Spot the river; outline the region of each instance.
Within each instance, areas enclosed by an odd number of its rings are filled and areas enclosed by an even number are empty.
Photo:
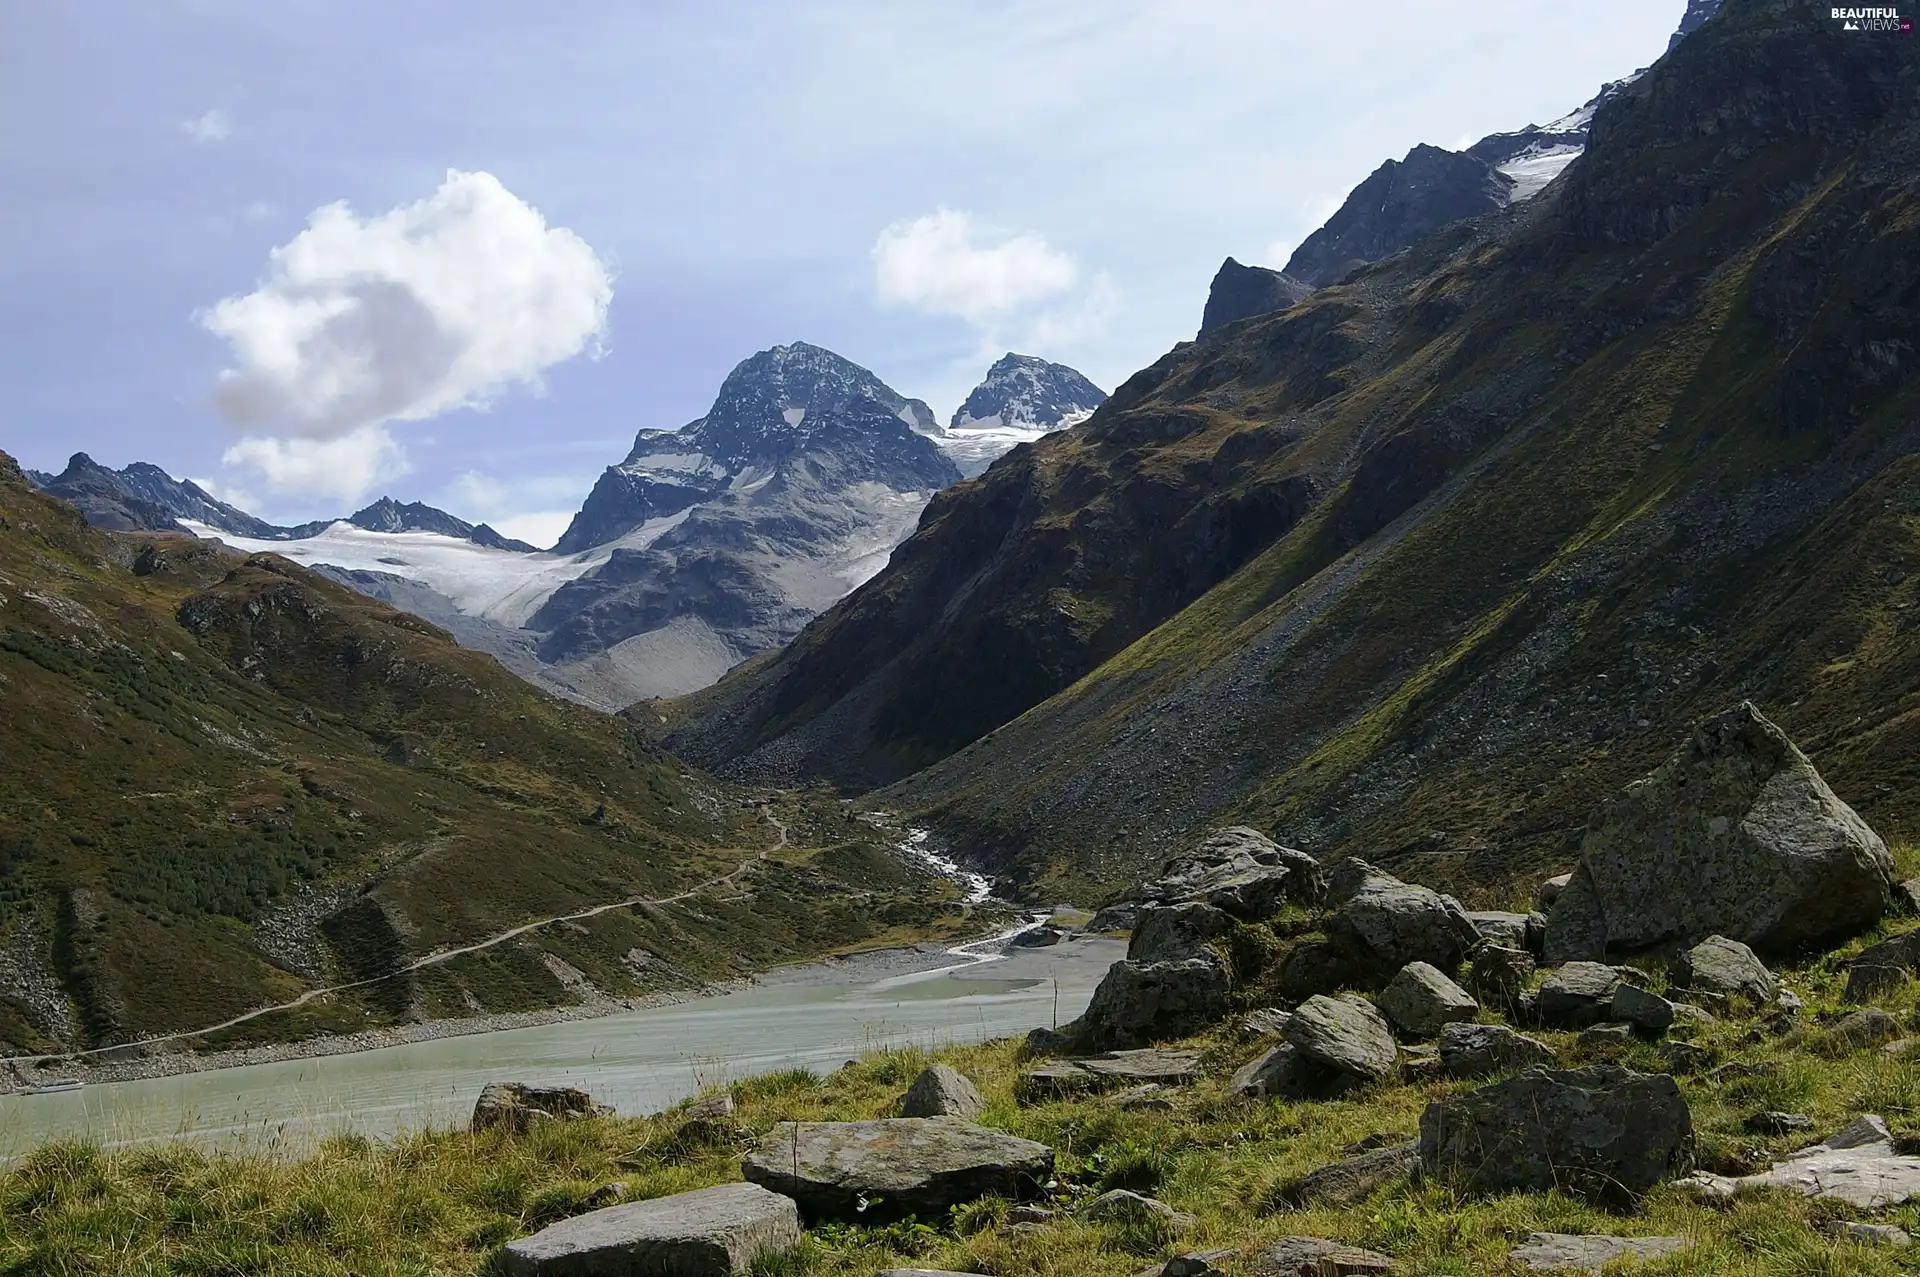
[[[585,1020],[430,1040],[372,1050],[84,1087],[59,1093],[0,1096],[0,1159],[16,1157],[53,1138],[83,1138],[114,1146],[175,1138],[296,1153],[331,1134],[351,1132],[377,1138],[415,1129],[464,1123],[483,1084],[500,1079],[581,1086],[623,1114],[648,1114],[715,1084],[792,1066],[827,1072],[864,1051],[887,1046],[938,1046],[1022,1034],[1031,1027],[1079,1015],[1107,966],[1124,954],[1125,943],[1091,936],[1044,948],[1008,948],[1003,940],[955,949],[952,965],[905,975],[850,980],[818,966],[733,993]]]

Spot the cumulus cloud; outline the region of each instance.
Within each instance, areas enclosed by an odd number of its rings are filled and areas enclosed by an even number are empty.
[[[980,324],[1072,289],[1079,280],[1079,267],[1072,256],[1049,245],[1043,237],[1030,232],[1011,234],[979,224],[965,211],[942,208],[931,214],[889,225],[880,234],[872,250],[878,297],[883,303],[906,305],[929,312],[952,315]]]
[[[353,495],[404,470],[406,457],[386,423],[421,420],[460,407],[481,407],[509,385],[539,388],[542,370],[585,352],[598,353],[612,293],[611,275],[590,246],[571,230],[554,227],[489,173],[451,171],[433,195],[376,216],[360,217],[343,202],[316,209],[301,234],[271,252],[267,276],[253,293],[227,298],[197,315],[200,323],[231,346],[233,364],[219,375],[214,402],[228,420],[248,433],[225,454],[227,464],[249,467],[271,488],[307,494]]]
[[[231,121],[224,111],[215,108],[207,111],[195,119],[183,121],[180,127],[189,138],[198,143],[212,143],[225,140],[231,134]]]

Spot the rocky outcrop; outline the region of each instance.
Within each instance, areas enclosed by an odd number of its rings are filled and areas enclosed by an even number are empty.
[[[1722,934],[1764,951],[1781,951],[1844,938],[1873,925],[1889,905],[1894,879],[1892,861],[1882,840],[1827,786],[1806,756],[1751,704],[1743,704],[1699,725],[1686,745],[1656,771],[1618,793],[1595,812],[1583,837],[1579,864],[1549,914],[1545,943],[1548,961],[1599,960]]]
[[[1202,337],[1210,331],[1247,318],[1284,309],[1302,300],[1314,291],[1313,286],[1279,271],[1262,267],[1242,265],[1232,257],[1227,257],[1211,282],[1199,332]]]
[[[970,1079],[949,1066],[935,1063],[922,1072],[902,1097],[901,1116],[912,1118],[951,1117],[970,1119],[977,1117],[986,1107],[985,1099]]]
[[[1420,1159],[1424,1171],[1478,1192],[1545,1191],[1556,1187],[1603,1198],[1644,1192],[1669,1175],[1692,1133],[1690,1111],[1671,1077],[1613,1068],[1555,1071],[1535,1068],[1494,1085],[1429,1105],[1420,1122]]]
[[[1083,1016],[1066,1030],[1083,1048],[1102,1050],[1133,1046],[1193,1034],[1224,1017],[1228,1009],[1229,975],[1220,958],[1210,955],[1183,960],[1145,963],[1124,959],[1110,968],[1095,991]]]
[[[1360,971],[1383,983],[1408,963],[1423,962],[1443,971],[1453,971],[1481,939],[1472,921],[1457,901],[1423,886],[1407,884],[1383,872],[1365,866],[1352,893],[1326,918],[1326,930]]]
[[[800,1218],[793,1200],[749,1183],[734,1183],[597,1210],[556,1223],[531,1236],[509,1242],[501,1252],[500,1265],[507,1277],[588,1277],[616,1273],[647,1273],[667,1277],[741,1277],[757,1261],[792,1250],[801,1240]]]
[[[914,1214],[923,1219],[940,1217],[952,1207],[991,1194],[1017,1202],[1034,1196],[1053,1172],[1054,1154],[1047,1146],[950,1118],[902,1118],[840,1123],[787,1122],[772,1129],[743,1163],[745,1178],[795,1200],[809,1222],[893,1220]]]
[[[1310,905],[1320,900],[1324,878],[1316,859],[1304,852],[1282,846],[1258,831],[1244,825],[1212,831],[1165,863],[1158,877],[1141,885],[1139,899],[1160,904],[1203,903],[1245,921],[1258,921],[1269,917],[1288,902]]]
[[[1048,1062],[1023,1074],[1019,1086],[1021,1098],[1026,1102],[1109,1091],[1119,1087],[1148,1085],[1166,1087],[1191,1084],[1201,1076],[1200,1053],[1180,1050],[1134,1049]]]
[[[1182,960],[1202,956],[1210,941],[1230,929],[1234,920],[1222,910],[1196,901],[1187,901],[1174,905],[1146,905],[1140,910],[1131,935],[1127,955],[1129,960],[1145,963]]]

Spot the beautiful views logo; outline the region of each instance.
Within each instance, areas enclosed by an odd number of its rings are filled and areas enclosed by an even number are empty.
[[[1897,9],[1888,7],[1843,8],[1836,7],[1831,9],[1831,18],[1847,31],[1875,31],[1912,33],[1914,29],[1913,19],[1901,16]]]

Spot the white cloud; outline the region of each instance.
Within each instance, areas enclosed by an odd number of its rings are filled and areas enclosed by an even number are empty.
[[[231,134],[231,121],[224,111],[215,108],[207,111],[198,118],[181,122],[180,128],[193,141],[200,143],[213,143],[225,140]]]
[[[1072,256],[1050,246],[1042,237],[1032,232],[1009,234],[979,224],[965,211],[942,208],[931,214],[889,225],[880,234],[872,250],[878,297],[882,303],[908,305],[928,312],[953,315],[978,324],[1071,289],[1079,279],[1079,267]]]
[[[349,502],[407,472],[410,468],[402,448],[383,425],[370,424],[337,437],[323,439],[250,436],[235,443],[222,455],[222,464],[249,469],[272,491],[314,498],[335,498]]]
[[[404,469],[404,454],[385,423],[420,420],[459,407],[480,407],[513,383],[539,389],[542,370],[587,351],[598,353],[612,292],[611,275],[589,245],[574,232],[553,226],[489,174],[452,171],[432,196],[365,219],[340,202],[311,213],[305,231],[271,252],[268,276],[253,293],[228,298],[196,316],[204,327],[230,344],[235,365],[221,372],[213,397],[222,414],[249,433],[223,458],[228,464],[251,467],[274,489],[345,496],[356,477],[369,486]]]

